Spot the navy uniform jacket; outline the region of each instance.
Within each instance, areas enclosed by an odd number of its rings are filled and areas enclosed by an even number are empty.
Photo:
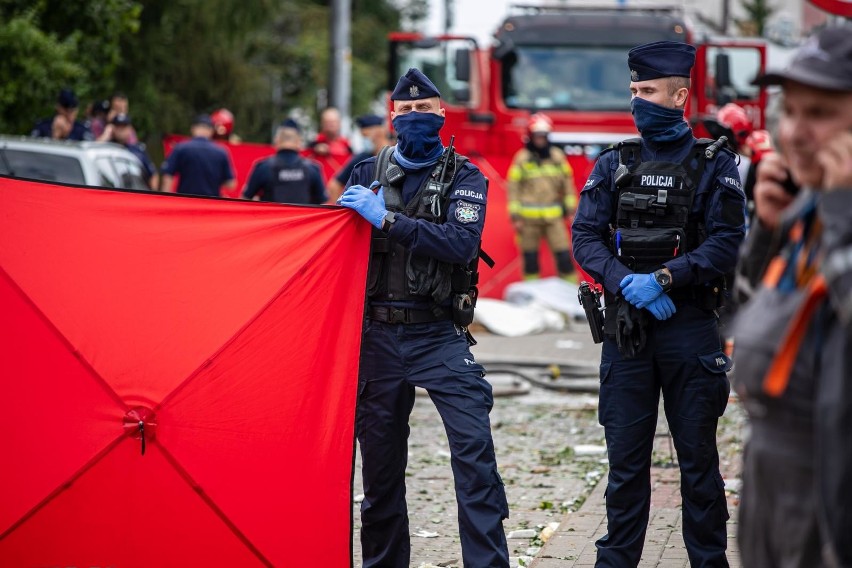
[[[739,248],[745,236],[745,201],[735,160],[728,151],[719,151],[713,159],[707,161],[692,204],[692,214],[702,218],[706,227],[707,239],[695,249],[664,263],[671,272],[674,287],[702,284],[731,272],[735,268]],[[615,223],[618,193],[614,185],[614,173],[618,166],[619,152],[610,148],[601,154],[582,191],[572,227],[574,255],[581,267],[613,294],[618,293],[621,280],[632,271],[618,260],[610,248],[610,225]],[[641,162],[662,161],[681,163],[693,148],[696,139],[690,135],[682,141],[657,145],[643,140],[641,144]]]
[[[138,144],[129,144],[124,146],[139,159],[143,166],[145,181],[150,183],[150,179],[157,171],[155,166],[142,145],[137,143]]]
[[[222,148],[206,138],[197,137],[188,141],[177,144],[163,165],[162,172],[169,175],[180,174],[177,193],[218,197],[220,193],[220,187],[234,178],[227,152]]]
[[[74,120],[70,134],[67,139],[75,141],[90,141],[94,140],[94,136],[89,127],[79,121]],[[52,138],[52,127],[54,116],[38,121],[29,135],[33,137],[39,137]]]
[[[273,181],[273,169],[275,158],[279,159],[284,167],[295,167],[299,165],[300,160],[307,166],[308,176],[308,183],[310,199],[309,204],[324,204],[328,199],[319,166],[308,160],[301,158],[295,150],[278,150],[276,155],[260,162],[252,169],[242,197],[249,199],[260,193],[268,192],[267,196],[272,195]],[[296,203],[296,201],[287,201],[287,203]]]
[[[485,178],[477,167],[467,162],[456,174],[449,200],[446,222],[438,225],[422,219],[412,219],[398,213],[388,236],[406,247],[413,254],[431,257],[440,261],[457,264],[467,264],[478,254],[485,217],[487,192]],[[403,200],[407,205],[434,169],[434,165],[423,169],[408,172],[403,183]],[[376,158],[372,157],[356,165],[346,187],[359,184],[368,188],[375,179]]]

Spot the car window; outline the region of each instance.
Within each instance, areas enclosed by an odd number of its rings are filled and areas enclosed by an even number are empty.
[[[121,187],[117,174],[111,163],[111,160],[107,157],[100,157],[95,160],[95,163],[98,174],[98,185],[105,187]]]
[[[0,147],[0,173],[16,177],[80,185],[85,185],[85,179],[82,167],[78,159],[74,157]]]
[[[114,160],[114,165],[119,177],[120,183],[120,187],[128,189],[145,190],[149,189],[144,177],[141,165],[137,162],[122,158],[118,158]]]

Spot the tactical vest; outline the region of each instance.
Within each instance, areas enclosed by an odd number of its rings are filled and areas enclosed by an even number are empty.
[[[682,163],[659,161],[641,162],[640,145],[638,138],[623,141],[616,147],[619,154],[619,167],[615,174],[615,183],[617,190],[617,204],[615,228],[611,240],[611,248],[618,259],[635,272],[648,273],[660,268],[664,262],[683,255],[697,247],[707,237],[702,215],[692,213],[692,204],[703,174],[706,160],[712,159],[719,148],[712,139],[699,139]]]
[[[311,204],[310,185],[310,165],[303,159],[299,157],[294,164],[286,165],[280,155],[276,155],[272,158],[271,167],[271,181],[269,191],[263,192],[263,200],[281,203],[300,204]]]
[[[393,243],[383,231],[374,228],[372,237],[371,260],[368,275],[368,297],[373,300],[395,302],[403,301],[427,303],[434,308],[445,303],[454,294],[467,294],[476,287],[478,276],[476,269],[478,256],[468,266],[454,265],[428,257],[411,254],[407,248],[397,243]],[[432,223],[443,224],[446,220],[447,207],[456,176],[468,159],[450,150],[441,157],[431,173],[408,203],[404,203],[401,178],[393,179],[403,173],[392,157],[393,147],[384,147],[377,157],[375,178],[379,180],[384,188],[385,207],[388,211],[401,213],[411,219],[422,219]]]

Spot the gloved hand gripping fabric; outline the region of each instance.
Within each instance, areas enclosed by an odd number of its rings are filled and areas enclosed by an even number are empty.
[[[378,194],[373,193],[372,189],[379,186],[379,181],[374,181],[370,188],[359,185],[350,186],[341,196],[337,201],[341,205],[353,209],[377,228],[381,229],[384,218],[388,212],[385,206],[383,194],[383,189],[379,189]]]

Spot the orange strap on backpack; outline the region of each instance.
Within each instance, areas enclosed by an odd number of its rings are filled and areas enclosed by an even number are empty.
[[[768,396],[777,397],[784,393],[788,385],[791,372],[810,322],[817,308],[827,296],[827,284],[822,274],[815,271],[821,259],[820,253],[811,258],[810,252],[819,249],[819,240],[822,230],[822,223],[817,218],[807,235],[804,224],[800,218],[790,229],[789,236],[790,243],[800,243],[804,247],[794,256],[796,280],[806,285],[802,302],[792,319],[764,378],[763,389]],[[765,287],[777,288],[782,277],[788,269],[792,259],[782,254],[771,261],[764,274],[763,283]]]
[[[809,324],[816,309],[827,296],[827,286],[825,280],[821,274],[817,274],[809,283],[801,306],[794,316],[763,381],[763,390],[768,396],[778,397],[786,390],[791,372]]]

